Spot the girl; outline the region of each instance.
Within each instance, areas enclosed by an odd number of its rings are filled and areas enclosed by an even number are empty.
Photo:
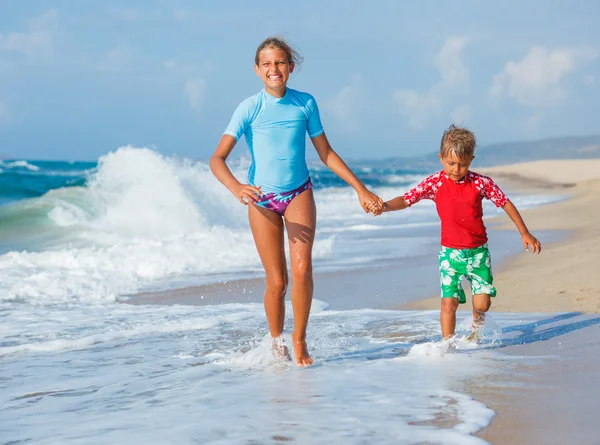
[[[258,46],[255,56],[255,71],[264,83],[264,89],[243,101],[236,110],[210,161],[211,170],[218,180],[243,204],[247,205],[250,227],[266,275],[265,310],[276,356],[290,358],[282,337],[284,326],[284,300],[288,283],[288,277],[284,246],[284,222],[289,243],[292,285],[291,298],[294,315],[293,347],[296,364],[301,367],[312,364],[305,339],[313,292],[312,251],[316,226],[316,210],[309,173],[305,158],[305,136],[307,132],[320,158],[326,166],[356,190],[360,204],[366,212],[380,210],[384,204],[379,197],[368,190],[330,146],[323,129],[316,101],[311,95],[288,88],[286,83],[301,57],[282,39],[269,37]],[[245,135],[252,159],[248,174],[248,184],[242,184],[233,175],[225,162],[241,135]]]

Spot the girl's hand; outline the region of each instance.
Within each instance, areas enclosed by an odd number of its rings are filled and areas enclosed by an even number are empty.
[[[358,193],[358,198],[360,203],[362,207],[366,213],[370,213],[376,214],[381,213],[380,210],[383,209],[383,202],[381,198],[375,194],[366,189],[363,191]]]
[[[370,209],[371,213],[375,216],[378,216],[382,214],[385,209],[386,205],[385,201],[381,207],[374,206],[373,204],[373,208]]]
[[[247,184],[240,184],[232,190],[233,195],[243,204],[246,205],[251,202],[256,202],[261,195],[262,197],[262,193],[260,190],[260,186],[254,186]]]
[[[522,236],[522,241],[523,245],[525,248],[525,250],[530,251],[530,245],[531,247],[531,252],[537,254],[541,253],[541,242],[536,238],[528,232],[523,235]]]

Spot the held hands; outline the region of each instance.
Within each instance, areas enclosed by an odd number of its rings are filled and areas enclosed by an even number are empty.
[[[382,214],[384,211],[386,207],[386,202],[384,202],[381,207],[375,208],[370,212],[375,216],[378,216]]]
[[[247,184],[240,184],[231,190],[231,191],[236,198],[243,204],[246,205],[251,202],[257,202],[262,193],[260,190],[260,186],[254,186]]]
[[[530,251],[530,246],[531,248],[531,252],[535,254],[539,254],[541,251],[541,242],[530,233],[528,232],[522,235],[522,242],[524,247],[526,251]]]
[[[358,193],[358,198],[360,203],[362,207],[366,213],[372,213],[373,215],[377,215],[381,213],[383,209],[383,202],[381,198],[373,193],[366,189],[363,191]]]

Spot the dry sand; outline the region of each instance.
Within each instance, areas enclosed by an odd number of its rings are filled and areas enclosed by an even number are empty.
[[[569,195],[570,199],[553,204],[522,211],[522,215],[530,231],[534,234],[546,230],[569,230],[568,236],[563,241],[547,244],[542,237],[543,252],[538,256],[523,251],[519,243],[515,244],[515,258],[507,264],[495,268],[495,283],[499,294],[493,301],[492,310],[500,312],[548,312],[577,311],[600,314],[600,159],[583,160],[542,161],[478,170],[492,177],[503,187],[514,192],[525,191],[529,193],[536,190],[545,194]],[[439,309],[439,297],[434,297],[402,307],[410,309]],[[517,231],[508,217],[504,215],[486,222],[500,224],[497,228]]]

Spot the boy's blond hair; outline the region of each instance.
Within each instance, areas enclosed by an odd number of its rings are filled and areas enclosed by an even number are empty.
[[[476,145],[476,139],[474,133],[465,128],[459,127],[453,124],[445,131],[441,139],[440,154],[442,158],[445,158],[448,154],[453,153],[460,159],[471,159],[473,158]]]

